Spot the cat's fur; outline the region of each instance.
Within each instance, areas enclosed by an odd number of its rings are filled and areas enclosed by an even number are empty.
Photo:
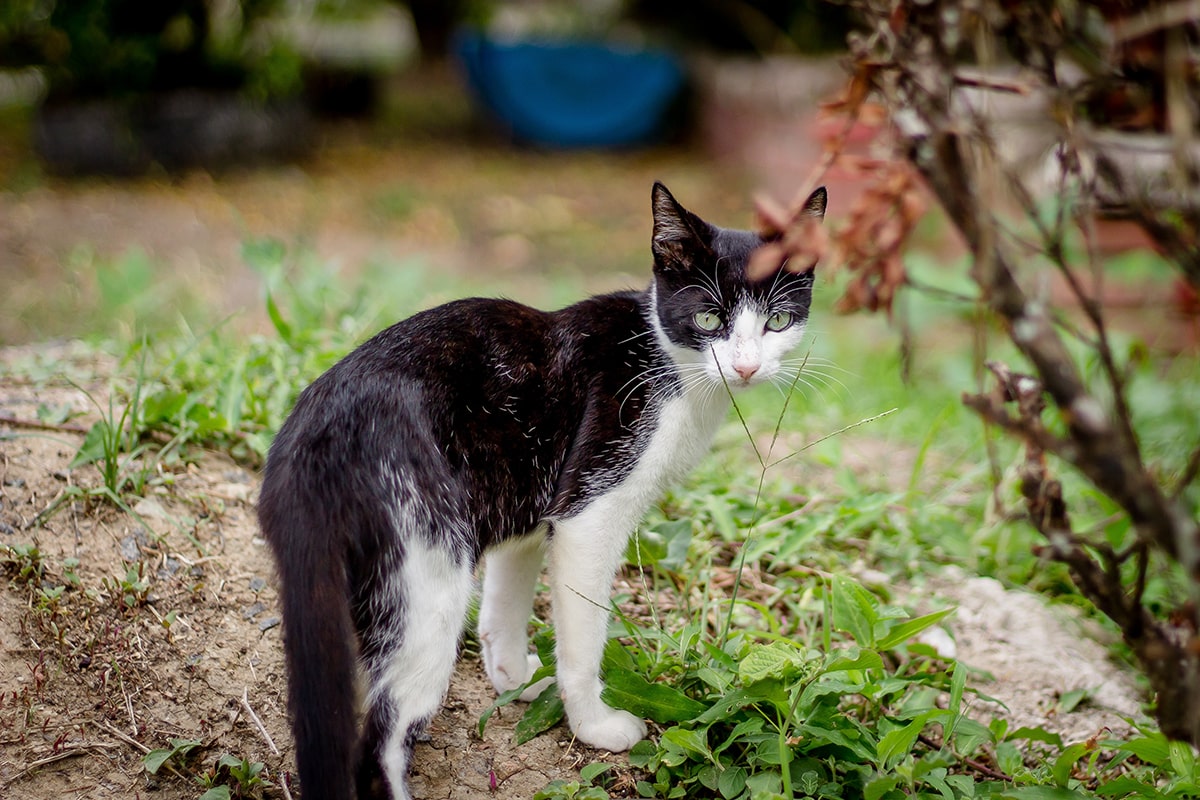
[[[521,686],[539,665],[526,640],[537,576],[547,551],[556,638],[557,678],[571,728],[582,742],[611,751],[625,750],[647,733],[643,721],[602,703],[600,671],[612,580],[631,532],[664,487],[698,463],[729,406],[728,390],[796,373],[784,358],[801,340],[810,304],[813,273],[781,270],[751,285],[744,272],[751,253],[762,241],[756,234],[714,227],[682,208],[661,183],[652,192],[654,270],[649,289],[593,297],[551,314],[504,300],[466,299],[428,310],[378,333],[305,389],[270,450],[259,506],[260,522],[278,563],[297,761],[305,800],[377,796],[408,797],[405,782],[413,743],[442,701],[454,664],[478,561],[485,558],[479,628],[486,671],[498,692]],[[361,667],[366,679],[365,718],[360,731],[356,675]],[[809,214],[824,215],[825,191],[810,197]]]

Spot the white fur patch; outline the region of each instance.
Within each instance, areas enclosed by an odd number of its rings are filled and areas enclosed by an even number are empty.
[[[766,325],[769,315],[752,306],[744,304],[736,310],[728,330],[728,337],[714,341],[709,352],[710,360],[708,365],[715,378],[725,380],[731,387],[740,388],[770,381],[779,375],[784,358],[798,346],[803,338],[805,327],[804,323],[796,323],[782,331],[768,331]]]
[[[389,661],[371,686],[367,701],[370,706],[383,701],[392,707],[391,728],[381,756],[382,766],[392,787],[404,794],[408,765],[408,754],[405,740],[411,725],[428,719],[440,708],[458,652],[458,641],[472,589],[473,577],[470,570],[442,548],[427,546],[416,535],[405,538],[405,552],[402,569],[395,578],[397,589],[402,594],[404,607],[404,628],[400,645],[392,650]]]

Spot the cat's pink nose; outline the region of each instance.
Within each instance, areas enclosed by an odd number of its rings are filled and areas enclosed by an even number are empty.
[[[758,365],[735,365],[735,370],[743,380],[748,381],[759,369]]]

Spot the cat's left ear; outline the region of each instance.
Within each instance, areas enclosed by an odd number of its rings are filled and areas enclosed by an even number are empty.
[[[813,191],[806,200],[801,209],[800,216],[805,217],[814,217],[818,220],[823,220],[825,214],[827,202],[827,190],[822,186]]]
[[[709,225],[679,204],[664,184],[655,182],[652,192],[653,230],[652,247],[656,268],[667,269],[684,268],[695,262],[702,253],[708,253]]]

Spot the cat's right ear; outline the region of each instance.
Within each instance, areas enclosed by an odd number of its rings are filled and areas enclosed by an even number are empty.
[[[662,182],[655,182],[652,191],[653,230],[652,247],[656,268],[668,270],[686,268],[697,260],[698,256],[709,249],[705,235],[708,227],[700,218],[683,208]]]

